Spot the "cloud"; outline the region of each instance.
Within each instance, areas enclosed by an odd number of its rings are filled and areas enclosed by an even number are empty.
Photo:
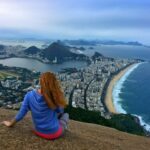
[[[114,0],[58,0],[25,0],[0,0],[0,28],[1,36],[6,35],[14,35],[19,37],[28,36],[33,36],[50,37],[50,38],[58,36],[58,38],[61,37],[79,38],[86,37],[94,38],[97,37],[102,37],[123,38],[131,37],[131,33],[140,31],[142,33],[133,37],[141,39],[149,38],[147,32],[147,30],[149,34],[150,26],[150,16],[148,15],[150,12],[149,8],[150,4],[149,0]]]

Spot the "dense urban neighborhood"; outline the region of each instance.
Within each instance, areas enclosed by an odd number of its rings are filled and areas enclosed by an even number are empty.
[[[32,89],[39,76],[39,73],[34,71],[31,71],[26,69],[15,67],[9,67],[1,65],[0,66],[0,106],[4,107],[5,108],[19,109],[21,103],[23,99],[25,94],[27,91]]]
[[[57,77],[60,81],[69,105],[73,107],[79,107],[88,110],[100,111],[101,116],[107,118],[111,117],[110,116],[104,104],[104,98],[106,90],[106,87],[110,79],[117,73],[126,67],[134,63],[138,63],[140,60],[122,59],[117,59],[104,57],[96,53],[90,61],[90,64],[86,67],[81,69],[69,68],[57,73],[56,72]],[[9,67],[0,65],[0,106],[6,108],[15,109],[19,109],[20,106],[26,92],[31,90],[37,87],[39,80],[40,72],[36,72],[35,70],[29,70],[21,68],[15,67]]]

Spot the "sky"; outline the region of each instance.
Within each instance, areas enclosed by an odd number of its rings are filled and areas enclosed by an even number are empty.
[[[89,39],[112,40],[135,41],[138,41],[146,44],[150,44],[150,0],[0,0],[0,38],[22,38],[55,39]]]

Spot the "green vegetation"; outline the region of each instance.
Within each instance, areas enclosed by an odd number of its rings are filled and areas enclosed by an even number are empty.
[[[133,116],[129,114],[116,114],[118,115],[113,115],[111,119],[110,118],[111,126],[112,127],[113,127],[121,131],[122,131],[134,134],[141,135],[145,135],[145,134],[144,130],[136,120],[138,119]]]
[[[139,135],[145,135],[143,128],[135,121],[135,117],[129,114],[126,115],[122,114],[113,115],[111,119],[106,119],[100,116],[100,112],[86,110],[79,108],[66,107],[65,112],[68,112],[70,116],[71,119],[83,122],[92,123],[93,123],[110,127],[126,132]]]
[[[17,77],[17,74],[6,71],[0,71],[0,79],[4,79],[8,77],[8,76]]]

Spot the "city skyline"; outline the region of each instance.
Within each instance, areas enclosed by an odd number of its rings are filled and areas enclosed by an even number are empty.
[[[0,38],[35,38],[42,39],[46,38],[57,39],[102,39],[107,40],[111,39],[115,40],[132,41],[137,41],[141,42],[145,44],[150,44],[149,40],[150,36],[150,18],[148,15],[150,12],[150,1],[146,0],[141,1],[139,0],[121,0],[109,0],[105,1],[99,0],[81,0],[83,1],[75,0],[64,0],[62,1],[58,0],[54,1],[50,0],[43,0],[45,1],[35,0],[26,1],[20,0],[2,0],[0,3]]]

